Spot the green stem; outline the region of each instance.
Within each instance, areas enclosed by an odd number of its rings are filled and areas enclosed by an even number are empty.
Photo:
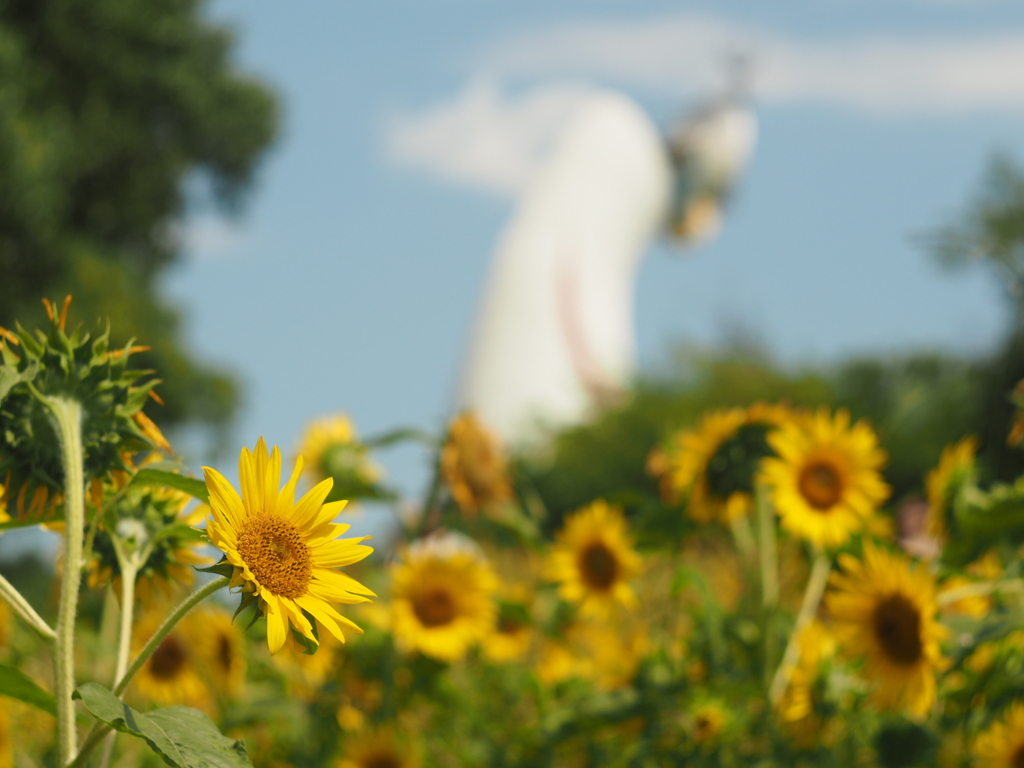
[[[52,642],[56,639],[56,632],[38,614],[31,605],[6,578],[0,575],[0,593],[20,617],[44,638]]]
[[[56,646],[54,656],[54,687],[57,709],[57,745],[60,765],[67,765],[75,755],[77,738],[75,719],[75,706],[71,697],[75,688],[74,665],[74,634],[82,570],[85,486],[81,437],[81,404],[75,399],[47,395],[44,400],[49,409],[60,443],[65,480],[65,557],[56,628]]]
[[[104,591],[104,600],[98,637],[98,648],[105,649],[114,646],[117,638],[117,621],[115,614],[119,609],[112,585],[108,584]],[[93,675],[94,679],[102,679],[111,674],[109,659],[106,653],[97,653]]]
[[[730,529],[738,552],[744,568],[755,569],[753,563],[755,559],[756,546],[752,532],[748,516],[745,514],[730,520]]]
[[[113,691],[115,695],[120,696],[128,686],[134,677],[160,644],[177,624],[186,615],[201,601],[229,583],[229,577],[220,577],[196,591],[179,605],[156,631],[115,686]]]
[[[800,610],[781,662],[769,689],[769,700],[776,705],[784,694],[793,672],[798,664],[802,650],[799,637],[815,616],[828,581],[831,570],[831,559],[823,552],[817,553],[803,598]]]
[[[94,749],[103,739],[107,734],[113,732],[112,727],[104,723],[97,723],[89,733],[83,743],[79,753],[72,762],[67,765],[67,768],[83,768],[87,763],[89,757]]]
[[[439,455],[435,464],[433,476],[422,508],[421,517],[418,523],[417,537],[426,535],[440,523],[440,516],[437,505],[443,486],[440,457]]]
[[[121,584],[122,588],[117,657],[113,679],[115,686],[123,678],[127,669],[131,645],[135,592],[135,582],[137,574],[135,563],[121,562]]]
[[[116,696],[121,696],[134,677],[164,639],[184,616],[201,601],[229,583],[229,577],[220,577],[195,592],[183,601],[156,631],[116,685],[113,692]],[[97,723],[88,734],[78,755],[66,768],[80,768],[85,765],[90,754],[111,729],[107,724]]]
[[[764,490],[759,488],[756,495],[756,503],[758,514],[760,545],[760,556],[762,591],[762,600],[764,608],[772,608],[778,604],[779,594],[778,560],[776,526],[774,512]]]

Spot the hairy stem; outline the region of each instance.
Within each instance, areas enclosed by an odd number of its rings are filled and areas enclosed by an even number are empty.
[[[38,614],[31,605],[6,578],[0,575],[0,594],[23,620],[44,638],[53,642],[56,638],[56,632]]]
[[[74,634],[81,578],[84,518],[84,494],[85,488],[81,434],[82,405],[75,399],[48,395],[44,400],[48,408],[60,443],[65,480],[65,557],[56,628],[56,646],[54,656],[54,687],[57,709],[57,743],[60,765],[67,765],[75,756],[77,739],[74,702],[71,698],[75,687],[74,666]]]
[[[769,688],[769,700],[776,705],[784,694],[793,672],[798,665],[802,650],[798,637],[815,616],[828,581],[831,570],[831,559],[820,551],[816,556],[794,627],[788,641],[782,660]]]

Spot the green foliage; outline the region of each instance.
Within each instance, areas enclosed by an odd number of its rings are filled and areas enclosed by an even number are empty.
[[[203,712],[187,707],[173,707],[154,710],[143,715],[127,705],[102,686],[95,683],[86,683],[79,687],[75,695],[93,716],[120,732],[144,739],[151,749],[162,757],[166,764],[180,768],[239,768],[251,765],[243,743],[223,736],[215,724]]]
[[[192,420],[223,423],[237,404],[236,384],[222,373],[198,365],[181,349],[177,313],[156,295],[155,278],[175,258],[178,248],[174,227],[186,208],[182,182],[189,178],[208,179],[213,202],[229,212],[239,208],[259,160],[275,136],[278,121],[276,99],[264,85],[239,73],[230,60],[232,35],[201,18],[202,0],[1,0],[0,9],[0,217],[0,324],[10,325],[16,316],[28,321],[40,296],[72,293],[87,318],[116,317],[154,349],[142,362],[166,374],[164,423]],[[121,345],[128,337],[115,335],[111,342]]]
[[[2,664],[0,664],[0,695],[16,699],[31,705],[51,715],[56,717],[56,704],[54,696],[41,688],[29,677],[19,669]]]
[[[1012,320],[999,350],[978,365],[981,387],[974,401],[972,431],[979,437],[988,467],[999,480],[1012,481],[1024,467],[1019,450],[1006,446],[1006,429],[1014,408],[1007,398],[1017,382],[1024,378],[1024,170],[1007,155],[997,155],[992,159],[978,191],[956,223],[937,229],[928,236],[927,241],[939,263],[952,268],[962,268],[978,262],[987,265],[1001,281],[1012,310]]]

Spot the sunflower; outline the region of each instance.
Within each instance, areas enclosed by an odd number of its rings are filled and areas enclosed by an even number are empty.
[[[574,620],[559,628],[559,637],[545,637],[541,643],[534,668],[538,680],[545,685],[551,686],[573,678],[591,681],[597,689],[608,691],[621,688],[632,683],[641,660],[649,648],[649,632],[646,624],[630,622],[615,624],[604,622]]]
[[[936,588],[933,578],[921,567],[913,567],[905,557],[884,551],[866,542],[863,561],[845,554],[839,558],[844,572],[832,574],[832,590],[827,597],[827,607],[836,621],[836,633],[846,653],[854,657],[866,657],[864,672],[868,678],[877,683],[872,695],[875,703],[882,709],[906,709],[916,715],[924,715],[932,705],[936,691],[935,672],[944,666],[939,643],[948,633],[935,619],[936,605]]]
[[[370,486],[381,478],[381,470],[368,460],[366,447],[360,444],[356,430],[348,416],[344,414],[336,414],[315,421],[308,424],[301,438],[298,454],[302,456],[305,466],[309,468],[312,482],[317,483],[331,476],[342,486]]]
[[[402,561],[391,567],[392,624],[396,642],[407,651],[417,650],[428,656],[444,661],[454,661],[462,657],[472,645],[484,639],[493,629],[496,617],[496,608],[493,595],[498,585],[496,577],[482,556],[469,541],[449,534],[420,541],[408,548]]]
[[[888,497],[890,490],[879,473],[887,455],[878,447],[875,434],[863,419],[851,427],[849,411],[840,410],[832,418],[823,407],[812,417],[802,422],[788,422],[770,434],[767,439],[779,458],[766,458],[763,463],[762,480],[771,487],[774,504],[786,529],[818,546],[838,547],[846,543],[852,534],[863,529],[877,507]]]
[[[949,527],[947,522],[952,512],[953,497],[957,489],[964,484],[972,481],[976,475],[975,456],[978,444],[976,438],[970,436],[945,447],[940,457],[938,465],[927,474],[925,483],[929,509],[928,520],[928,533],[940,541],[945,539]]]
[[[225,610],[218,608],[206,607],[195,610],[192,615],[194,623],[202,627],[198,647],[205,669],[209,674],[209,679],[218,692],[230,698],[238,698],[244,688],[246,675],[246,665],[245,644],[240,630],[234,625],[230,616]]]
[[[391,729],[381,729],[366,733],[345,746],[344,756],[337,765],[337,768],[418,768],[420,761],[416,751],[409,746],[400,743]]]
[[[454,500],[465,515],[474,516],[482,509],[486,511],[490,507],[512,498],[513,494],[508,473],[508,461],[496,436],[486,429],[473,412],[465,412],[451,421],[441,454],[441,474]]]
[[[725,710],[717,704],[709,703],[696,709],[693,713],[691,720],[691,735],[695,743],[702,745],[714,742],[724,731],[727,719]]]
[[[837,647],[834,635],[817,620],[813,620],[802,631],[797,641],[800,648],[800,660],[791,675],[789,684],[778,705],[778,712],[784,728],[796,746],[805,749],[811,749],[834,738],[837,724],[833,718],[825,720],[819,712],[822,708],[824,676],[822,666],[834,657]]]
[[[771,452],[765,439],[768,430],[792,419],[793,413],[785,406],[757,403],[746,409],[734,408],[712,412],[703,416],[695,429],[682,431],[670,437],[664,448],[657,448],[648,456],[647,471],[658,478],[665,503],[676,504],[684,493],[689,493],[687,513],[695,522],[704,523],[714,520],[728,522],[746,514],[752,506],[753,481],[759,461]]]
[[[973,749],[978,768],[1021,768],[1024,764],[1024,700],[1013,703],[1002,720],[995,723],[977,737]]]
[[[635,594],[627,582],[640,571],[640,559],[633,549],[626,522],[621,511],[599,499],[568,517],[550,552],[547,570],[550,578],[560,583],[559,594],[567,601],[580,604],[583,613],[601,618],[608,616],[617,603],[631,609],[637,602]]]
[[[209,540],[223,551],[228,562],[235,567],[231,585],[255,596],[267,621],[268,645],[272,654],[283,648],[289,628],[314,641],[311,617],[344,643],[341,623],[360,633],[359,627],[336,611],[330,603],[355,604],[368,601],[373,592],[335,568],[360,561],[372,552],[371,548],[359,543],[371,537],[337,540],[351,526],[332,523],[345,505],[344,501],[323,504],[334,483],[329,478],[316,485],[296,503],[293,496],[304,462],[298,457],[291,478],[280,492],[281,454],[276,446],[270,455],[261,437],[252,453],[243,447],[239,467],[242,497],[222,475],[212,468],[204,467],[212,514],[206,530]]]
[[[529,649],[535,634],[528,608],[524,605],[503,601],[499,603],[498,617],[493,630],[484,640],[482,645],[483,655],[492,662],[505,663],[522,659]]]
[[[164,639],[139,671],[135,679],[135,687],[141,697],[161,705],[185,705],[210,711],[210,695],[204,680],[204,666],[200,653],[205,629],[197,624],[194,616],[190,615],[180,622]],[[137,622],[133,636],[133,655],[137,654],[162,623],[163,613],[157,610],[149,610]]]

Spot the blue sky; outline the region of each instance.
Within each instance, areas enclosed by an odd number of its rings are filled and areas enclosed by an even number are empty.
[[[649,371],[665,364],[673,343],[715,344],[738,328],[751,330],[788,364],[836,360],[848,355],[925,348],[979,354],[996,344],[1006,317],[997,283],[981,268],[952,275],[941,271],[913,239],[961,210],[976,188],[987,159],[997,148],[1024,156],[1024,5],[1006,0],[837,0],[810,2],[481,1],[282,4],[259,0],[221,0],[208,7],[209,16],[236,29],[238,65],[270,82],[281,95],[285,115],[281,140],[267,158],[245,215],[227,223],[199,210],[185,228],[186,256],[165,279],[165,291],[186,309],[188,339],[201,356],[239,371],[247,397],[236,435],[239,444],[252,445],[260,435],[290,451],[306,421],[326,412],[348,411],[364,435],[407,424],[436,428],[448,414],[460,361],[492,249],[544,145],[578,94],[596,87],[617,87],[639,101],[662,127],[719,86],[725,58],[737,48],[752,51],[761,141],[719,239],[684,255],[656,242],[645,262],[637,288],[640,360]],[[423,456],[411,447],[382,456],[393,477],[411,488],[423,477]],[[472,157],[474,141],[506,127],[491,157]],[[510,166],[494,160],[502,151],[525,160]]]

